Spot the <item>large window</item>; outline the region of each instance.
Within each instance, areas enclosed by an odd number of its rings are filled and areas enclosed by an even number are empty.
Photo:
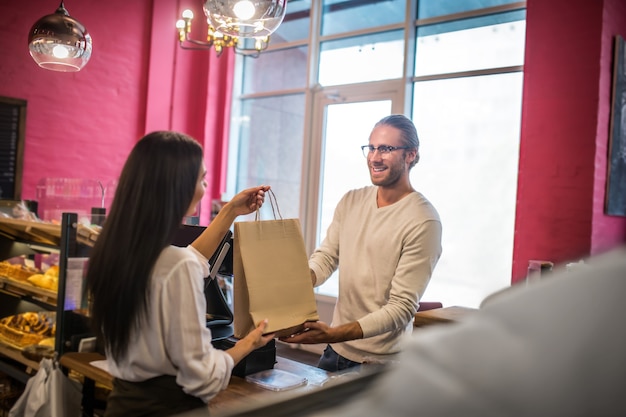
[[[357,145],[365,143],[375,121],[390,112],[404,113],[414,119],[421,142],[419,164],[412,170],[412,185],[431,200],[441,215],[443,227],[443,254],[423,299],[450,305],[477,306],[485,296],[510,284],[516,192],[525,27],[525,2],[452,0],[413,1],[409,0],[293,0],[288,3],[286,18],[270,41],[270,49],[257,58],[238,57],[231,128],[227,194],[231,195],[244,188],[262,183],[273,185],[283,217],[300,217],[309,253],[323,238],[337,199],[351,188],[370,185],[366,165]],[[320,296],[336,296],[336,277],[317,291]],[[271,216],[270,208],[265,208],[264,218]]]

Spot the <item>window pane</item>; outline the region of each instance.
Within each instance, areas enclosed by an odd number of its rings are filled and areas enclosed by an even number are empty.
[[[418,3],[418,17],[421,19],[467,11],[514,3],[518,2],[520,0],[490,0],[470,1],[448,0],[420,0]]]
[[[442,219],[443,233],[442,243],[443,253],[423,299],[440,300],[446,305],[463,305],[477,307],[485,296],[510,284],[512,261],[519,146],[521,104],[523,73],[505,74],[422,82],[415,83],[414,108],[414,120],[421,140],[420,149],[421,159],[411,173],[412,182],[417,190],[423,193],[436,207]]]
[[[391,100],[362,102],[327,105],[324,127],[324,148],[322,158],[320,194],[317,247],[326,236],[327,230],[333,218],[335,209],[342,196],[351,189],[360,188],[371,184],[367,163],[367,159],[363,157],[360,146],[368,143],[371,130],[376,122],[385,116],[389,115],[391,110]],[[338,271],[335,271],[331,277],[323,284],[315,289],[317,293],[334,297],[338,296]],[[347,171],[351,175],[344,175]]]
[[[274,45],[282,43],[308,39],[309,35],[310,19],[310,12],[311,4],[310,0],[292,0],[287,3],[286,14],[282,22],[278,28],[270,38],[270,44]]]
[[[405,0],[324,0],[323,4],[322,21],[322,34],[323,36],[382,26],[384,25],[404,22],[406,2]]]
[[[403,72],[404,58],[404,41],[402,31],[394,31],[325,42],[321,44],[319,71],[319,83],[323,86],[355,83],[400,78]]]
[[[229,170],[229,193],[233,194],[246,188],[263,184],[271,185],[278,201],[281,214],[285,218],[299,218],[299,201],[301,177],[301,166],[303,146],[304,95],[299,94],[279,97],[243,100],[241,115],[232,121],[231,128],[236,134],[236,143],[230,147],[230,153],[237,158],[236,171]],[[273,218],[270,204],[264,204],[262,210],[264,220]]]
[[[303,88],[306,86],[306,70],[308,47],[300,47],[276,51],[264,52],[257,58],[248,57],[244,57],[243,83],[243,94],[271,91],[278,91],[286,89]]]
[[[472,19],[419,27],[417,31],[415,75],[418,76],[510,66],[522,65],[524,58],[525,34],[525,18],[524,11],[488,16]]]

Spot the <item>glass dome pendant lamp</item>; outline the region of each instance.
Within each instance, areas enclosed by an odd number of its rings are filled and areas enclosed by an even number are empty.
[[[55,13],[47,15],[36,21],[29,33],[28,41],[30,54],[35,62],[42,68],[55,71],[68,72],[80,71],[90,59],[92,51],[92,40],[84,25],[69,15],[62,0]]]
[[[286,5],[288,0],[205,0],[203,8],[205,15],[206,13],[208,23],[219,33],[239,38],[256,38],[268,36],[274,32],[283,21],[286,11]]]

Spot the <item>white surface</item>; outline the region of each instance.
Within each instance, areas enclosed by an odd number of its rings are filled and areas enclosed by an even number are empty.
[[[308,384],[307,383],[307,379],[291,373],[277,369],[270,369],[248,375],[245,379],[249,382],[260,386],[263,388],[274,391],[282,391],[291,389]]]

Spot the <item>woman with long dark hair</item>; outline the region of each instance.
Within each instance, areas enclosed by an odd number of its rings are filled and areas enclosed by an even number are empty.
[[[248,354],[271,340],[274,334],[263,335],[267,322],[263,322],[252,332],[225,352],[212,347],[210,330],[206,326],[206,302],[204,294],[204,279],[209,273],[208,259],[215,250],[237,216],[252,213],[262,205],[269,186],[259,186],[242,191],[223,207],[203,233],[187,248],[172,247],[171,242],[186,215],[190,215],[203,196],[206,186],[202,146],[192,138],[177,132],[159,131],[148,134],[137,142],[124,165],[109,214],[90,256],[87,283],[91,298],[91,318],[94,329],[102,339],[110,372],[114,377],[114,388],[107,401],[106,416],[170,415],[205,406],[209,400],[228,385],[233,367]]]

